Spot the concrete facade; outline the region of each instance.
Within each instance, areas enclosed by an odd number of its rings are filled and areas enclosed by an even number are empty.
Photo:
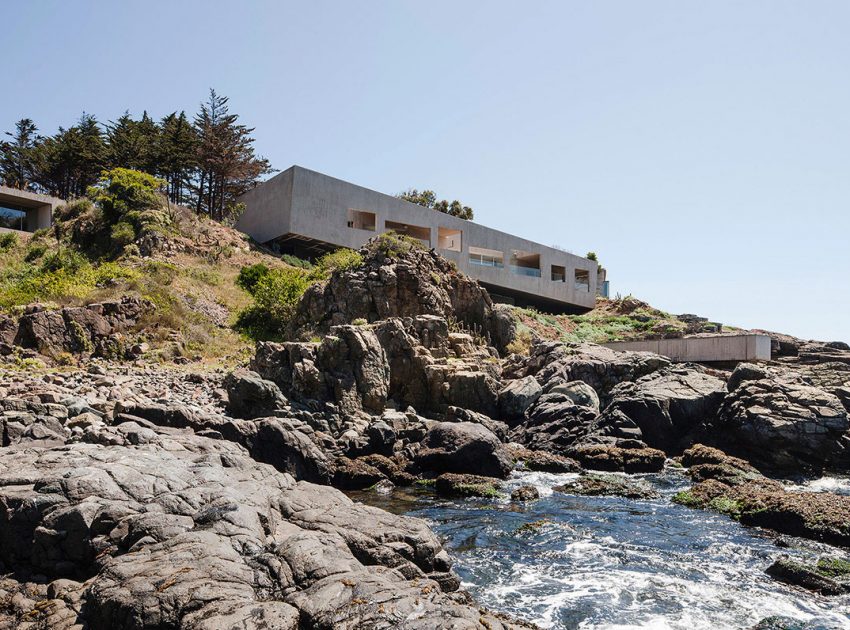
[[[235,227],[260,242],[297,252],[316,253],[336,247],[358,248],[377,234],[393,230],[415,237],[456,263],[459,270],[480,281],[496,298],[505,297],[521,303],[562,312],[586,312],[594,307],[597,288],[597,262],[433,210],[381,193],[297,166],[293,166],[240,197],[246,208]]]
[[[727,362],[750,361],[769,361],[771,357],[771,344],[769,336],[761,334],[743,334],[739,335],[717,335],[656,340],[617,342],[602,344],[614,350],[647,351],[668,357],[677,362]]]
[[[24,231],[33,232],[39,229],[49,228],[52,223],[52,215],[55,208],[66,203],[62,199],[46,195],[0,186],[0,207],[25,212],[26,216],[26,226]]]

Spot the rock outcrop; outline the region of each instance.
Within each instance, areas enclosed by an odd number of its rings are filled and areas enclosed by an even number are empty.
[[[728,450],[768,469],[797,472],[822,470],[828,467],[846,468],[850,460],[850,446],[848,412],[836,396],[804,382],[800,376],[792,372],[776,368],[761,370],[739,365],[730,380],[730,391],[719,410],[718,443]]]
[[[440,422],[431,427],[421,443],[421,448],[416,455],[415,462],[423,471],[463,473],[492,477],[506,478],[514,466],[509,452],[494,434],[481,425],[467,422]]]
[[[54,357],[64,352],[89,356],[123,358],[129,349],[123,334],[136,325],[143,314],[154,308],[153,304],[140,298],[128,296],[118,301],[106,302],[79,307],[67,307],[59,309],[50,309],[40,304],[29,305],[17,322],[6,316],[0,318],[0,353],[7,354],[13,352],[13,346],[34,350],[49,357]]]
[[[510,314],[495,307],[488,293],[476,281],[457,271],[453,264],[432,250],[427,250],[414,240],[392,234],[384,234],[373,239],[359,250],[364,263],[356,268],[333,274],[327,282],[309,288],[298,306],[291,325],[295,335],[300,331],[328,332],[332,327],[350,323],[358,319],[374,322],[387,319],[434,315],[459,322],[483,335],[495,346],[502,349],[513,339],[514,325]]]
[[[518,627],[468,604],[468,599],[448,595],[460,582],[450,571],[449,557],[423,522],[354,503],[332,488],[301,482],[253,459],[236,443],[197,436],[191,430],[148,426],[128,421],[116,426],[102,426],[85,433],[83,440],[59,447],[15,446],[0,449],[0,475],[5,481],[0,491],[0,559],[19,581],[47,579],[46,605],[35,603],[27,618],[36,622],[51,613],[51,627],[128,628],[271,628],[399,626],[414,628],[453,627]]]

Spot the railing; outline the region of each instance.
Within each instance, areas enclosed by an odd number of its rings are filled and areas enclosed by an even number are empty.
[[[540,269],[516,266],[515,264],[510,266],[512,273],[517,275],[521,275],[533,277],[541,277],[541,273]]]
[[[590,286],[589,282],[576,280],[574,286],[575,290],[586,291],[584,292],[589,292]]]
[[[469,264],[479,266],[498,268],[504,268],[504,264],[494,259],[480,258],[475,258],[470,256],[469,260]]]

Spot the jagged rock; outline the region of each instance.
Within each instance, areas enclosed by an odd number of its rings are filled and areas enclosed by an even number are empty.
[[[513,467],[509,453],[494,434],[481,425],[467,422],[440,422],[431,427],[423,440],[415,461],[418,466],[424,470],[439,472],[466,473],[491,477],[507,477]]]
[[[334,476],[333,467],[324,453],[310,437],[312,430],[304,424],[292,419],[280,418],[265,418],[250,421],[242,420],[232,420],[218,426],[217,429],[225,439],[235,442],[244,446],[254,460],[270,464],[280,471],[293,475],[296,479],[325,484],[330,484]]]
[[[526,502],[536,500],[540,498],[539,492],[535,486],[531,485],[524,485],[514,489],[511,493],[511,500],[517,502]]]
[[[644,352],[619,352],[594,344],[566,345],[560,342],[538,341],[532,347],[528,357],[514,355],[508,359],[503,369],[503,376],[507,379],[519,379],[532,374],[547,392],[557,385],[574,381],[583,381],[595,390],[604,403],[611,388],[624,381],[632,381],[670,365],[670,360],[662,356]]]
[[[692,444],[691,435],[701,424],[714,418],[726,392],[725,382],[692,367],[671,367],[618,386],[611,391],[611,401],[600,418],[594,424],[591,433],[599,435],[642,440],[651,447],[673,454]]]
[[[718,445],[760,466],[771,469],[798,472],[805,470],[818,471],[830,466],[846,467],[850,458],[845,438],[850,427],[847,411],[836,396],[806,384],[792,372],[774,370],[764,378],[743,381],[727,395],[719,412]]]
[[[319,406],[332,400],[343,414],[352,414],[363,410],[374,413],[382,413],[387,400],[390,373],[386,355],[371,327],[347,325],[336,327],[320,344],[306,343],[279,343],[265,342],[259,344],[251,366],[260,376],[277,384],[285,395],[303,404]]]
[[[371,487],[386,478],[382,472],[375,467],[371,465],[362,458],[350,459],[346,457],[340,457],[336,462],[335,471],[334,486],[345,489],[361,489]]]
[[[586,435],[597,415],[597,411],[589,407],[576,405],[566,393],[554,392],[542,394],[526,413],[526,419],[511,432],[511,439],[531,449],[566,454],[570,447]]]
[[[125,296],[122,300],[78,307],[67,307],[56,310],[49,310],[39,305],[30,305],[18,321],[18,328],[14,338],[14,344],[26,348],[32,348],[45,355],[54,356],[62,352],[101,356],[123,356],[123,348],[119,334],[134,326],[144,313],[154,308],[152,303],[133,296]],[[4,337],[8,335],[8,324]]]
[[[768,375],[766,370],[756,365],[749,363],[740,363],[734,369],[727,382],[727,391],[732,392],[736,389],[743,383],[747,381],[766,379]]]
[[[480,332],[502,348],[510,342],[513,329],[508,313],[494,308],[490,295],[476,281],[457,271],[453,265],[433,250],[427,250],[391,235],[380,235],[359,250],[364,262],[360,267],[333,273],[327,282],[309,288],[300,302],[292,319],[291,328],[295,335],[301,330],[313,330],[323,333],[338,325],[347,324],[361,318],[369,322],[422,315],[435,315],[447,320],[456,320]]]
[[[77,606],[68,606],[73,622],[93,628],[137,629],[155,627],[192,628],[287,628],[312,627],[359,628],[404,620],[412,628],[487,626],[497,628],[519,627],[444,594],[460,582],[450,572],[450,560],[435,536],[417,519],[397,516],[353,502],[335,490],[302,482],[248,458],[238,444],[195,436],[186,431],[157,427],[153,440],[138,446],[75,443],[56,449],[0,449],[0,477],[16,482],[0,487],[0,561],[18,577],[40,574],[51,581],[52,595],[80,593]],[[47,598],[49,588],[32,594]],[[73,577],[62,586],[55,578]],[[117,435],[115,427],[102,430]]]
[[[284,407],[287,402],[277,385],[273,382],[262,378],[256,372],[245,370],[238,370],[229,374],[223,382],[228,395],[226,409],[228,414],[237,418],[249,419],[272,415],[275,411]]]
[[[543,389],[532,375],[527,377],[510,381],[499,392],[498,397],[500,414],[509,421],[514,421],[523,417],[526,411],[540,396]]]
[[[645,499],[657,497],[657,493],[645,481],[630,479],[624,476],[610,474],[590,473],[552,489],[558,492],[588,496],[619,496],[632,499]]]

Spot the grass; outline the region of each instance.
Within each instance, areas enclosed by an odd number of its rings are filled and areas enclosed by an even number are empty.
[[[846,560],[838,558],[820,558],[817,563],[817,568],[818,572],[829,577],[834,578],[844,577],[850,575],[850,563]]]

